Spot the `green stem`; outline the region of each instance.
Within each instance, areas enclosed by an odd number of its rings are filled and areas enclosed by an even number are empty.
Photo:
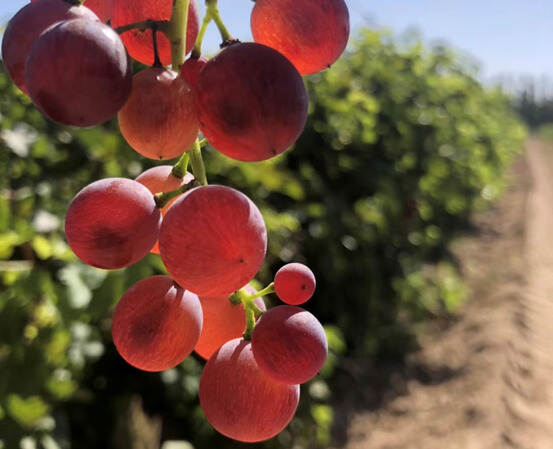
[[[201,50],[203,39],[209,24],[212,20],[212,17],[209,9],[207,9],[198,35],[196,39],[194,47],[190,56],[197,59],[201,56]]]
[[[167,28],[166,33],[171,43],[172,57],[172,62],[173,70],[180,71],[180,69],[185,60],[186,50],[186,41],[188,21],[188,13],[191,0],[173,0],[173,9],[171,19]]]
[[[193,175],[198,181],[201,185],[208,185],[205,167],[202,156],[201,150],[200,143],[197,138],[190,152],[190,162],[192,169]]]
[[[203,148],[208,145],[208,142],[206,138],[203,138],[203,139],[199,141],[200,147]]]
[[[235,41],[235,40],[230,33],[226,27],[222,19],[219,11],[218,6],[217,0],[206,0],[206,4],[207,10],[212,19],[216,24],[219,31],[224,44],[230,42]]]
[[[186,175],[190,158],[190,154],[186,151],[181,157],[177,163],[173,166],[171,173],[174,177],[181,179]]]
[[[161,209],[167,205],[171,200],[184,193],[194,187],[198,186],[197,180],[193,180],[188,183],[170,192],[158,193],[154,195],[155,202],[157,207]]]
[[[248,341],[251,340],[252,335],[255,325],[256,321],[255,314],[252,308],[246,307],[246,328],[243,334],[243,339]]]
[[[159,29],[163,29],[167,24],[169,22],[163,21],[156,21],[148,19],[148,20],[133,23],[115,28],[115,31],[119,34],[135,29],[139,29],[139,30],[143,31],[147,29],[152,29],[157,26]]]
[[[79,6],[83,4],[85,0],[63,0],[67,3],[75,6]]]

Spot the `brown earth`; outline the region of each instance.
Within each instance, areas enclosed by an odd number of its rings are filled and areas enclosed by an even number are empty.
[[[405,367],[388,384],[389,391],[377,393],[380,399],[378,408],[368,400],[365,409],[359,407],[359,397],[375,398],[361,385],[353,389],[357,411],[351,415],[351,397],[338,406],[337,418],[347,430],[343,449],[553,449],[553,149],[536,140],[529,140],[525,154],[514,167],[510,187],[496,207],[476,218],[477,236],[465,238],[455,244],[453,250],[460,263],[464,277],[474,296],[461,310],[459,318],[440,331],[428,332],[420,340],[421,349],[409,358]]]

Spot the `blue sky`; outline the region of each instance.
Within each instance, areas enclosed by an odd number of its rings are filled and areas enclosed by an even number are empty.
[[[517,76],[524,74],[553,77],[553,0],[400,0],[346,0],[349,6],[354,28],[366,24],[372,27],[386,27],[399,34],[410,28],[416,28],[427,42],[444,41],[474,57],[481,67],[483,80],[506,74]],[[249,0],[220,0],[219,4],[224,19],[233,34],[243,40],[251,39],[249,28],[249,16],[253,3]],[[0,21],[5,22],[21,7],[26,4],[28,0],[0,0]],[[215,28],[210,28],[206,41],[207,50],[216,51],[218,38]]]

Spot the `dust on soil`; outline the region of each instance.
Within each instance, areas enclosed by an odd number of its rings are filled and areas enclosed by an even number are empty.
[[[473,298],[462,310],[459,319],[442,331],[429,333],[421,338],[421,350],[410,357],[400,374],[395,373],[388,391],[381,395],[379,406],[351,413],[351,397],[337,407],[337,417],[348,431],[343,449],[553,449],[553,156],[553,149],[532,138],[527,144],[526,153],[515,165],[509,189],[494,208],[475,219],[478,236],[466,238],[456,243],[453,250],[459,260],[464,277],[473,292]],[[368,396],[366,392],[352,392],[358,407],[360,395]],[[364,390],[362,385],[352,390]]]

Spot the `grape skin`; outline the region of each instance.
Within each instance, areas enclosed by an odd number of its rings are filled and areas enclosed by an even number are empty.
[[[273,157],[283,152],[291,146],[301,134],[306,122],[308,107],[307,93],[301,76],[290,62],[278,52],[268,47],[254,43],[235,43],[226,48],[208,62],[202,70],[194,91],[194,96],[200,124],[200,129],[213,147],[227,156],[240,161],[262,161]]]
[[[312,297],[316,287],[316,282],[315,277],[311,270],[305,265],[298,263],[290,263],[280,268],[277,272],[274,278],[274,286],[275,292],[280,299],[284,302],[291,305],[299,305],[304,303]]]
[[[135,180],[149,189],[152,194],[169,192],[175,190],[184,185],[194,180],[194,175],[187,172],[183,178],[177,178],[171,174],[173,167],[168,165],[154,167],[147,170],[137,177]],[[169,208],[179,197],[175,197],[166,204],[161,210],[162,217],[164,216]],[[159,244],[157,241],[151,251],[152,253],[159,254]]]
[[[258,367],[251,350],[251,344],[241,339],[234,339],[223,345],[209,360],[204,368],[200,381],[199,394],[201,406],[208,421],[217,431],[230,438],[244,442],[257,442],[269,439],[281,432],[292,419],[297,407],[300,393],[298,384],[291,386],[272,381]]]
[[[173,0],[113,0],[111,16],[111,24],[115,28],[150,19],[158,21],[170,20],[172,11]],[[153,65],[154,57],[152,31],[148,29],[143,31],[138,29],[134,29],[121,34],[122,39],[131,57],[146,65]],[[191,0],[189,9],[186,42],[186,53],[192,49],[199,31],[199,8],[197,0]],[[166,66],[171,64],[171,53],[170,42],[163,33],[157,32],[157,38],[159,55],[162,65]]]
[[[193,89],[196,85],[201,71],[208,61],[208,59],[202,56],[198,58],[191,57],[187,59],[181,68],[181,75]]]
[[[201,302],[204,315],[202,333],[198,342],[194,349],[196,353],[206,360],[210,358],[223,344],[233,339],[241,337],[245,329],[246,323],[246,316],[243,304],[236,305],[230,304],[229,295],[215,297],[199,297]],[[266,307],[262,297],[255,299],[255,303],[262,311],[266,311]],[[244,288],[249,294],[253,294],[257,293],[255,289],[247,284]]]
[[[255,359],[261,370],[268,376],[278,382],[291,385],[304,383],[310,380],[319,372],[327,358],[328,346],[324,329],[317,319],[310,313],[299,307],[284,305],[274,308],[263,314],[254,329],[252,336],[252,348]]]
[[[347,6],[344,0],[257,0],[253,9],[251,17],[251,29],[255,42],[269,46],[280,52],[290,60],[302,75],[317,73],[331,66],[341,55],[345,49],[349,38],[350,30],[349,14]]]
[[[172,368],[181,363],[192,351],[200,335],[202,326],[202,310],[198,297],[192,293],[182,289],[167,276],[154,276],[139,281],[124,294],[114,311],[112,329],[113,341],[119,353],[129,364],[144,371],[157,372]]]
[[[197,137],[199,128],[191,89],[185,80],[172,71],[162,68],[150,68],[140,72],[134,76],[132,91],[128,100],[118,114],[120,130],[123,136],[132,148],[140,154],[151,159],[162,160],[174,158],[189,150]]]
[[[2,43],[2,61],[11,79],[24,93],[28,94],[28,90],[25,85],[25,63],[33,43],[42,32],[58,21],[76,18],[85,18],[89,20],[98,20],[97,16],[87,8],[82,6],[73,6],[61,0],[40,0],[42,1],[27,5],[20,10],[9,22],[4,33]]]
[[[148,254],[158,238],[161,216],[153,197],[146,187],[136,181],[120,178],[107,178],[93,183],[81,190],[72,201],[67,213],[65,223],[66,238],[74,253],[84,262],[95,267],[106,269],[119,269],[134,264]]]
[[[25,66],[25,82],[35,106],[51,119],[61,124],[82,127],[94,126],[106,121],[116,114],[126,101],[131,91],[132,83],[132,69],[124,47],[119,37],[110,27],[99,22],[82,19],[74,19],[57,23],[44,32],[33,44]]]
[[[260,268],[265,256],[267,245],[267,234],[265,224],[258,208],[250,199],[240,192],[225,186],[210,185],[192,189],[181,196],[166,213],[162,224],[159,240],[160,254],[169,273],[182,287],[202,296],[213,297],[232,293],[251,281]]]

